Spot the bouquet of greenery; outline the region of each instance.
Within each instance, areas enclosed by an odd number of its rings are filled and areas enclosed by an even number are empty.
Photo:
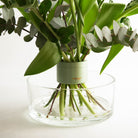
[[[123,4],[115,3],[111,0],[107,3],[104,2],[104,0],[41,0],[43,1],[35,0],[1,0],[0,11],[0,36],[7,31],[9,35],[14,32],[21,36],[22,31],[26,31],[28,35],[24,37],[24,41],[28,42],[35,38],[36,45],[39,49],[39,52],[26,71],[24,75],[32,75],[40,73],[47,70],[51,68],[60,62],[83,62],[87,56],[92,51],[98,53],[102,52],[110,48],[109,54],[102,67],[100,73],[104,72],[103,71],[110,62],[121,50],[125,46],[132,48],[134,52],[138,50],[138,35],[136,34],[136,30],[132,30],[128,17],[133,15],[138,14],[138,0],[134,0],[130,1],[127,5]],[[85,84],[86,83],[71,84],[59,83],[58,87],[57,85],[58,90],[54,92],[45,107],[51,104],[50,110],[47,116],[52,112],[52,107],[56,98],[59,97],[59,104],[60,118],[63,119],[65,114],[64,112],[66,96],[66,89],[67,87],[71,90],[70,92],[69,105],[74,111],[75,106],[80,115],[81,113],[78,104],[74,97],[74,93],[73,89],[76,89],[76,93],[78,94],[80,105],[84,104],[91,113],[96,114],[92,108],[79,89],[86,89],[86,93],[89,100],[99,106],[104,110],[106,110],[92,95]],[[15,17],[14,13],[14,9],[16,9],[23,15],[20,17]]]

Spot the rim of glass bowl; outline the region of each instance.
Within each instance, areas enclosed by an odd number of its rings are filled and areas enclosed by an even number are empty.
[[[76,90],[80,89],[84,90],[89,89],[93,89],[105,87],[113,84],[113,82],[114,84],[116,80],[115,77],[107,73],[102,73],[101,75],[98,73],[99,76],[104,75],[108,76],[111,80],[108,82],[104,84],[98,85],[96,85],[92,87],[85,88],[81,88],[75,89],[75,88],[72,90]],[[33,84],[30,80],[37,76],[37,77],[41,74],[35,74],[37,75],[28,76],[27,79],[27,85],[30,84],[38,86],[44,88],[55,90],[60,90],[60,88],[51,87],[40,85],[38,83],[38,85],[34,83]],[[92,72],[99,72],[97,71],[89,71]],[[58,81],[57,83],[59,84]]]

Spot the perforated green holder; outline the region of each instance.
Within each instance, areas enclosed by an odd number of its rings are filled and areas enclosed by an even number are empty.
[[[85,83],[87,80],[87,62],[85,61],[81,62],[61,62],[57,64],[57,80],[59,83],[68,84],[74,84]]]

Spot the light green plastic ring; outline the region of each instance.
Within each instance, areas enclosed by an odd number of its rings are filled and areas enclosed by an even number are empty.
[[[59,83],[68,84],[76,84],[85,83],[87,80],[87,62],[85,61],[81,62],[61,62],[57,64],[57,80]]]

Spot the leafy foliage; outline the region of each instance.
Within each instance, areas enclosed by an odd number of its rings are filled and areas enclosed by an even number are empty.
[[[128,16],[138,14],[138,0],[132,0],[128,5],[122,4],[113,3],[113,1],[109,1],[109,3],[104,3],[104,0],[46,0],[42,0],[41,2],[37,0],[1,0],[4,5],[0,6],[2,10],[2,15],[0,19],[0,35],[6,32],[10,34],[14,32],[21,36],[22,32],[25,31],[28,33],[24,37],[24,41],[29,42],[35,38],[35,43],[38,48],[40,52],[39,53],[29,67],[27,71],[26,75],[29,75],[42,72],[50,68],[60,61],[60,60],[73,61],[77,62],[85,59],[85,57],[89,54],[91,50],[98,53],[102,52],[110,48],[109,54],[101,70],[101,73],[105,68],[111,61],[121,50],[123,46],[130,46],[134,52],[138,50],[138,36],[135,30],[133,32],[130,24]],[[17,8],[23,16],[15,19],[14,8]],[[47,53],[51,53],[51,55],[44,58],[44,55],[50,55]],[[45,61],[39,60],[43,57]],[[57,58],[57,60],[54,55],[54,51]],[[81,56],[78,59],[78,55]],[[49,64],[46,62],[50,62]]]
[[[135,31],[126,30],[128,29],[124,27],[120,27],[118,23],[114,21],[113,27],[115,27],[111,30],[106,26],[102,28],[102,30],[97,26],[95,26],[95,31],[97,35],[97,39],[92,33],[87,33],[89,34],[85,35],[87,47],[88,49],[92,49],[95,52],[101,52],[108,49],[110,45],[115,45],[122,44],[120,45],[130,46],[132,49],[134,46],[135,41],[138,39],[138,33],[137,35]]]
[[[36,3],[34,2],[37,2],[37,0],[0,0],[9,8],[16,7],[20,7],[27,8],[32,6]]]
[[[113,45],[110,50],[108,55],[101,69],[100,74],[102,73],[107,66],[114,58],[122,49],[123,47],[123,45],[119,44],[115,44],[117,45]]]
[[[49,41],[47,41],[36,57],[32,62],[28,68],[25,73],[25,75],[31,75],[35,74],[40,73],[52,67],[61,61],[61,56],[58,48],[55,43],[53,43]]]
[[[50,9],[52,5],[51,1],[49,0],[46,0],[42,1],[39,7],[39,11],[40,13],[43,17],[45,19],[47,13]]]
[[[24,17],[20,17],[18,20],[17,27],[15,30],[15,34],[16,32],[20,37],[22,29],[26,26],[26,19]]]
[[[70,42],[70,38],[69,38],[74,32],[74,27],[73,26],[69,26],[67,27],[63,27],[58,30],[57,33],[58,34],[60,38],[60,42],[63,44],[69,43]]]
[[[96,24],[97,26],[101,28],[105,26],[106,26],[110,27],[113,22],[113,20],[116,20],[121,13],[122,13],[125,8],[125,5],[123,4],[107,3],[104,3],[102,6],[99,14],[98,17]]]

